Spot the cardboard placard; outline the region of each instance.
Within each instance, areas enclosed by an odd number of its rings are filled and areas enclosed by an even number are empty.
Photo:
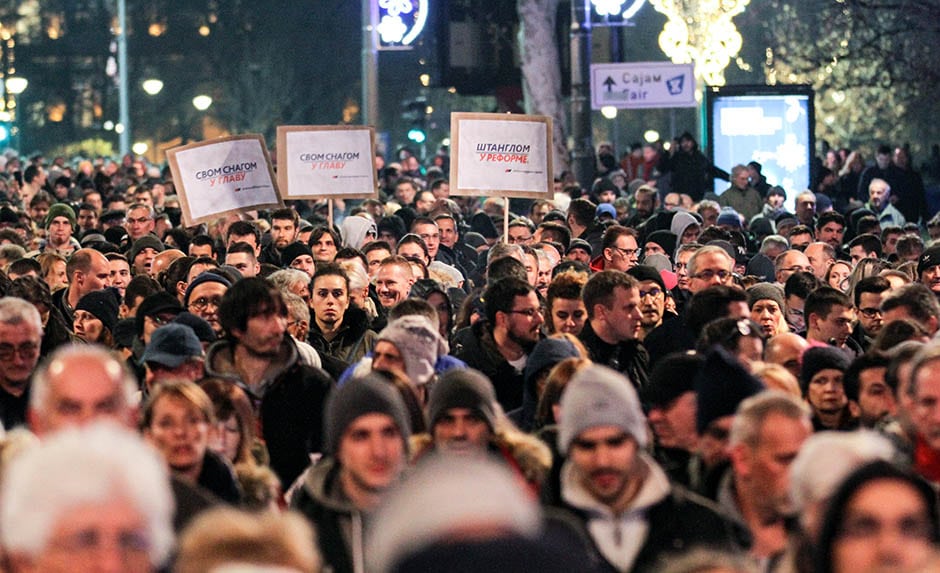
[[[278,182],[284,199],[363,198],[377,197],[378,181],[375,166],[375,129],[370,126],[278,126],[277,131]]]
[[[275,184],[274,171],[262,136],[255,134],[224,137],[174,148],[167,151],[167,157],[181,205],[183,221],[188,226],[210,221],[224,215],[255,209],[271,209],[285,206]]]
[[[452,195],[522,197],[537,198],[550,197],[553,189],[552,148],[552,118],[541,116],[457,112],[451,114],[451,135],[452,149],[450,175],[450,186]]]

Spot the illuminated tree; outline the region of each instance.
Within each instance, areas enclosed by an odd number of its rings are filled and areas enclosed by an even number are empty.
[[[769,0],[760,4],[768,40],[764,70],[768,83],[809,83],[817,90],[817,135],[838,145],[870,147],[882,141],[897,143],[910,141],[915,148],[935,140],[940,132],[933,121],[940,92],[940,62],[934,53],[940,37],[940,3],[933,0]]]

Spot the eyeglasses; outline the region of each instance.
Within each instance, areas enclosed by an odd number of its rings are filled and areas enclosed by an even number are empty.
[[[810,266],[805,266],[795,265],[795,266],[779,269],[783,271],[796,272],[804,272],[813,273],[814,269]]]
[[[646,291],[640,290],[639,295],[640,299],[646,298],[647,296],[657,298],[664,293],[660,288],[653,287]]]
[[[709,281],[716,277],[723,282],[732,276],[732,271],[723,270],[704,270],[691,276],[701,280]]]
[[[636,257],[640,249],[639,248],[635,249],[627,249],[615,246],[610,247],[615,250],[619,253],[626,258]]]
[[[0,360],[5,361],[13,360],[17,354],[22,358],[28,360],[33,358],[38,354],[40,347],[38,344],[32,343],[25,343],[18,346],[14,346],[9,344],[0,344]]]
[[[203,297],[198,298],[194,300],[190,301],[190,307],[198,311],[202,311],[210,304],[216,308],[219,307],[222,299],[219,295],[211,298]]]
[[[881,309],[877,308],[858,308],[859,312],[865,317],[870,319],[879,316],[883,315]]]
[[[126,222],[129,224],[144,224],[152,219],[149,217],[142,217],[140,218],[126,218]]]
[[[529,309],[515,310],[511,310],[505,311],[508,313],[521,314],[531,319],[536,315],[542,316],[544,311],[540,308],[533,309],[531,308]]]

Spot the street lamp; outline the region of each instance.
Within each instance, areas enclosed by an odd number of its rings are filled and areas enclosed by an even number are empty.
[[[213,101],[211,97],[207,95],[201,94],[194,97],[192,101],[192,105],[199,111],[205,111],[212,105]]]
[[[19,95],[24,92],[28,85],[28,80],[24,78],[16,76],[11,76],[5,80],[5,85],[6,91],[14,95]]]
[[[147,94],[151,96],[155,96],[161,92],[165,84],[160,80],[155,78],[151,78],[143,81],[142,83],[142,87]]]

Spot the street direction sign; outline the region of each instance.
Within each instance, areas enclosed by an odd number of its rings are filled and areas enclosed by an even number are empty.
[[[591,64],[591,79],[592,109],[600,109],[607,106],[624,109],[698,107],[695,97],[694,64],[674,64],[663,62],[641,62],[633,63]]]

